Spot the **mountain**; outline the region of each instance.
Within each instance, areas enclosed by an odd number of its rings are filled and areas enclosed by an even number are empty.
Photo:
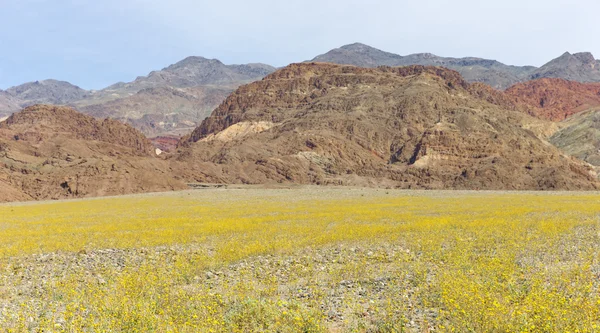
[[[321,62],[341,64],[351,65],[361,67],[398,66],[403,61],[404,57],[377,49],[361,43],[354,43],[331,50],[324,54],[318,56],[307,62]]]
[[[199,121],[207,117],[213,109],[227,97],[232,89],[213,86],[199,86],[187,88],[174,88],[166,86],[155,88],[146,88],[131,96],[99,104],[83,106],[78,109],[82,112],[98,118],[104,118],[108,117],[128,123],[148,136],[153,136],[169,134],[178,136],[188,134],[198,125]]]
[[[227,65],[218,60],[194,56],[186,58],[183,60],[158,71],[154,71],[145,76],[140,76],[133,81],[128,83],[117,83],[95,93],[93,95],[77,104],[81,105],[102,103],[107,101],[130,96],[144,89],[169,87],[176,88],[185,88],[201,86],[209,86],[226,87],[233,90],[238,86],[261,78],[274,71],[276,68],[263,64]]]
[[[88,91],[64,81],[50,80],[32,82],[10,88],[5,91],[0,91],[0,119],[27,106],[41,104],[67,105],[99,118],[109,117],[118,119],[133,126],[149,136],[165,135],[170,136],[180,136],[188,133],[232,92],[239,86],[259,79],[274,71],[274,67],[264,64],[225,65],[218,60],[199,57],[189,57],[181,61],[146,76],[141,76],[129,83],[119,82],[99,91]]]
[[[0,198],[4,201],[20,200],[24,198],[39,199],[54,199],[110,195],[179,189],[186,187],[171,177],[169,168],[165,161],[156,156],[153,146],[140,132],[118,121],[108,119],[101,121],[66,107],[35,105],[13,114],[6,120],[0,123],[0,188],[5,192]]]
[[[458,71],[468,82],[481,82],[489,85],[497,89],[505,89],[517,83],[544,78],[559,78],[579,82],[600,82],[600,61],[596,60],[592,54],[587,52],[571,54],[567,52],[539,68],[531,66],[514,66],[506,65],[497,61],[471,57],[461,58],[450,58],[437,56],[429,53],[422,53],[403,56],[382,51],[360,43],[355,43],[335,49],[314,58],[310,62],[323,62],[352,65],[362,67],[393,66],[423,65],[444,67]]]
[[[566,120],[563,124],[563,128],[555,133],[550,139],[553,144],[568,153],[595,166],[600,171],[600,108],[596,107],[595,109],[577,114]]]
[[[4,120],[7,117],[14,112],[20,110],[20,104],[23,102],[4,91],[0,90],[0,121]]]
[[[566,155],[536,135],[551,124],[510,108],[516,107],[507,96],[482,84],[469,84],[457,72],[443,68],[422,66],[365,68],[319,63],[292,64],[268,76],[264,79],[239,88],[231,95],[190,135],[182,139],[172,161],[173,168],[181,178],[190,181],[256,183],[283,182],[310,184],[371,185],[407,188],[448,189],[598,189],[597,175],[589,165]]]
[[[62,105],[82,99],[88,96],[89,92],[76,86],[64,81],[50,80],[39,81],[31,82],[7,89],[6,92],[13,97],[22,100],[21,107],[37,104],[49,104]]]
[[[600,82],[600,62],[594,58],[592,54],[587,52],[571,54],[567,52],[561,56],[549,62],[533,72],[529,77],[529,79],[547,78],[560,78],[572,81],[585,82]]]
[[[189,57],[159,71],[154,71],[129,83],[118,83],[89,95],[84,99],[74,102],[75,107],[85,113],[98,117],[111,117],[126,122],[149,136],[180,135],[188,133],[232,92],[236,88],[243,84],[260,79],[276,69],[264,64],[226,65],[218,60],[199,57]]]
[[[583,83],[554,78],[543,78],[517,84],[507,89],[504,94],[514,102],[515,108],[538,118],[555,122],[554,127],[549,126],[549,141],[554,145],[568,154],[591,164],[600,170],[600,83]]]
[[[544,78],[517,84],[507,89],[505,93],[513,98],[515,103],[523,106],[523,110],[531,115],[536,117],[553,121],[562,121],[574,114],[588,110],[600,106],[600,83],[583,83],[552,78]]]
[[[311,62],[323,62],[352,65],[362,67],[393,66],[423,65],[444,67],[458,71],[468,82],[481,82],[498,89],[503,89],[513,84],[521,81],[527,78],[536,68],[532,66],[508,66],[497,61],[471,57],[465,58],[449,58],[441,57],[428,53],[413,54],[406,56],[402,56],[382,51],[364,44],[356,43],[332,50],[311,60]]]

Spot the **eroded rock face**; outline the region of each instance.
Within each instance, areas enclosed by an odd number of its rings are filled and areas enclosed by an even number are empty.
[[[550,139],[553,144],[569,154],[587,162],[593,165],[600,171],[600,110],[591,110],[593,111],[584,112],[574,115],[562,123],[563,127],[555,133]]]
[[[583,82],[600,82],[600,62],[594,58],[592,54],[588,52],[584,52],[572,54],[566,51],[564,54],[557,58],[552,60],[534,71],[528,78],[529,80],[533,80],[541,78],[560,78],[572,81]]]
[[[100,121],[65,107],[36,105],[14,114],[4,122],[0,123],[0,186],[6,194],[0,197],[1,202],[30,199],[54,199],[111,195],[182,189],[184,185],[173,179],[166,162],[156,157],[154,147],[140,132],[115,120]]]
[[[373,69],[318,63],[292,64],[268,76],[264,80],[241,87],[226,99],[192,134],[181,141],[174,165],[179,165],[183,179],[198,181],[256,183],[273,182],[391,186],[404,188],[509,189],[591,189],[599,186],[589,166],[562,153],[526,128],[543,127],[546,123],[523,114],[511,98],[484,85],[467,83],[457,72],[435,67],[412,66],[399,68],[383,67]],[[207,140],[242,124],[255,124],[261,122],[273,123],[268,130],[247,134],[243,140]]]
[[[600,107],[600,83],[582,83],[558,79],[545,78],[517,84],[504,91],[508,96],[512,97],[516,104],[520,105],[524,111],[536,117],[553,121],[560,121],[564,120],[570,116],[589,109]]]
[[[20,112],[13,114],[4,122],[0,124],[0,129],[10,129],[23,139],[27,138],[41,142],[62,135],[75,139],[106,142],[130,148],[137,154],[151,154],[154,149],[152,145],[143,134],[129,126],[115,120],[110,119],[98,120],[80,113],[71,108],[45,105],[36,105],[24,109]]]

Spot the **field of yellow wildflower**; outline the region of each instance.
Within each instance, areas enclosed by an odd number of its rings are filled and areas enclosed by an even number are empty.
[[[72,201],[0,205],[0,332],[600,332],[600,194],[590,193],[413,192],[389,190],[309,187],[294,189],[218,189]]]

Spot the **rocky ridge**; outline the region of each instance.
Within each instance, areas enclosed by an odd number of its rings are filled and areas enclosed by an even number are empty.
[[[561,79],[545,78],[517,84],[507,89],[505,93],[513,99],[515,103],[522,106],[523,110],[533,116],[553,121],[560,121],[564,120],[570,116],[589,109],[600,106],[600,83],[582,83]]]
[[[263,80],[241,87],[231,95],[188,137],[181,142],[175,162],[190,168],[181,171],[182,177],[193,181],[247,183],[284,182],[307,184],[375,185],[406,188],[453,189],[592,189],[598,186],[595,172],[586,164],[567,156],[537,136],[548,124],[517,111],[514,103],[506,95],[480,84],[469,84],[457,72],[441,68],[424,66],[364,68],[318,63],[292,64],[268,76]],[[228,140],[205,140],[211,136],[232,128],[236,124],[246,132],[241,137],[227,133]],[[273,124],[256,131],[260,123]]]
[[[13,97],[22,101],[19,106],[24,107],[36,104],[51,104],[62,105],[86,98],[91,93],[83,89],[68,82],[49,79],[49,80],[31,82],[7,89],[6,92]]]
[[[0,123],[0,186],[3,190],[3,201],[23,200],[25,198],[37,199],[55,199],[123,194],[181,189],[186,188],[183,184],[173,179],[167,164],[155,155],[154,147],[140,132],[118,121],[108,119],[101,121],[77,112],[71,108],[42,105],[34,105],[14,114],[5,121]]]
[[[353,65],[362,67],[424,65],[444,67],[458,71],[468,82],[481,82],[489,85],[497,89],[505,89],[517,83],[543,78],[560,78],[572,81],[583,82],[600,82],[600,70],[599,61],[594,58],[592,54],[587,52],[572,54],[568,52],[537,69],[535,66],[511,66],[492,60],[473,57],[458,58],[442,57],[429,53],[421,53],[404,56],[382,51],[360,43],[354,43],[337,48],[314,58],[310,62],[327,62],[331,63]]]

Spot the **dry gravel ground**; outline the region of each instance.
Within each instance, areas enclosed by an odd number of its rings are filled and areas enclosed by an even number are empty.
[[[459,331],[592,332],[600,330],[600,197],[597,193],[517,192],[401,191],[376,189],[303,187],[266,189],[237,187],[83,200],[0,205],[0,238],[0,330],[11,332],[323,332],[396,332]]]

